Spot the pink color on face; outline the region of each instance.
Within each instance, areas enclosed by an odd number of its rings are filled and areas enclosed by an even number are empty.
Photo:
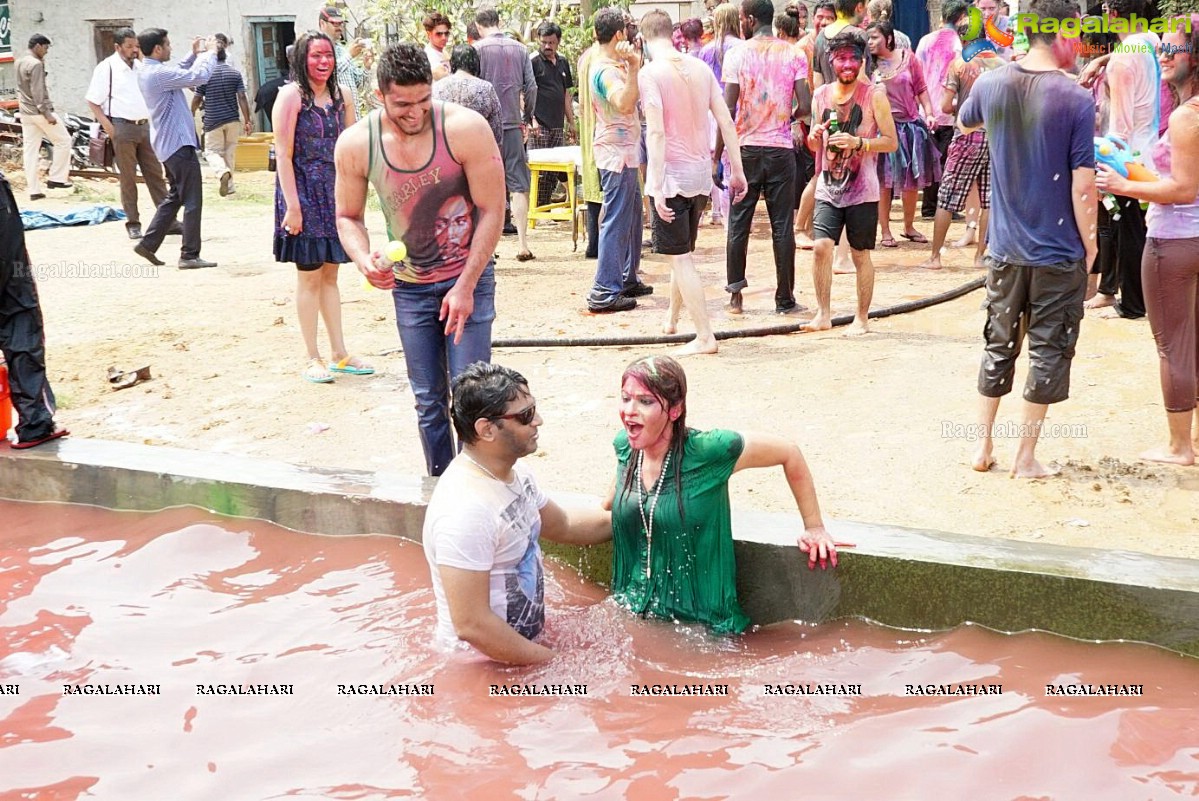
[[[844,82],[852,81],[858,74],[861,68],[863,61],[862,57],[858,56],[852,48],[841,48],[832,54],[831,63],[838,78]]]
[[[323,39],[316,39],[310,43],[307,53],[307,74],[311,83],[323,83],[328,81],[332,74],[335,67],[335,61],[333,49],[330,43]]]

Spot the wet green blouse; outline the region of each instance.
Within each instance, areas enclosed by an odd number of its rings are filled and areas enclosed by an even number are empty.
[[[627,494],[623,493],[626,471],[636,470],[636,453],[629,445],[626,431],[620,431],[613,442],[619,463],[612,517],[613,535],[613,594],[617,602],[636,613],[661,618],[704,623],[716,633],[740,633],[750,624],[736,598],[736,569],[732,536],[728,481],[745,444],[738,433],[720,429],[702,432],[689,429],[683,452],[682,469],[683,515],[680,519],[673,465],[668,469],[653,516],[652,553],[646,555],[647,538],[635,488]],[[653,486],[642,490],[646,520],[649,516]],[[653,563],[647,579],[647,558]]]

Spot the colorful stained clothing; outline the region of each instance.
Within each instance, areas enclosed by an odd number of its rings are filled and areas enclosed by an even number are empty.
[[[952,62],[943,83],[944,88],[952,89],[955,93],[956,102],[959,109],[966,103],[978,77],[985,73],[1005,66],[1007,62],[987,51],[983,51],[975,56],[970,62],[965,62],[959,54]],[[961,129],[955,126],[954,131],[955,138],[962,135]]]
[[[962,49],[961,41],[954,27],[948,26],[928,34],[921,38],[916,49],[916,56],[922,68],[933,109],[936,115],[936,123],[937,127],[954,125],[954,115],[945,113],[941,110],[943,91],[950,68],[960,56]]]
[[[992,207],[988,235],[988,251],[996,260],[1015,265],[1040,266],[1082,261],[1086,253],[1075,221],[1072,200],[1072,170],[1095,167],[1093,139],[1095,104],[1090,92],[1077,85],[1073,78],[1058,70],[1033,72],[1016,62],[978,77],[966,103],[959,108],[959,123],[968,128],[985,126],[992,160]]]
[[[1155,33],[1146,32],[1128,36],[1122,43],[1122,48],[1112,53],[1106,67],[1106,80],[1109,91],[1109,123],[1107,133],[1123,139],[1134,152],[1149,153],[1158,139],[1161,109],[1160,102],[1161,77],[1160,64],[1156,54],[1161,41]]]
[[[525,46],[505,33],[496,33],[477,41],[474,45],[478,53],[480,66],[479,77],[493,85],[499,98],[503,116],[503,128],[507,130],[519,128],[530,123],[536,102],[537,86]]]
[[[578,92],[579,108],[578,135],[583,164],[582,173],[582,188],[584,201],[590,203],[602,203],[603,195],[592,149],[592,143],[596,118],[592,100],[590,77],[591,64],[599,50],[599,45],[594,45],[585,51],[579,59],[577,73],[580,77]]]
[[[895,50],[889,63],[876,62],[874,82],[886,90],[896,129],[898,149],[880,157],[882,185],[896,192],[916,191],[938,182],[942,176],[940,154],[922,115],[922,109],[918,99],[927,89],[921,64],[911,50]]]
[[[595,164],[598,169],[618,172],[628,167],[637,168],[640,163],[641,126],[638,112],[634,110],[627,114],[618,111],[609,99],[626,87],[629,72],[624,62],[613,60],[600,50],[591,63],[588,81],[591,91],[591,104],[595,119],[592,148]]]
[[[880,196],[877,153],[861,151],[850,153],[844,150],[835,152],[826,146],[816,151],[816,165],[817,175],[816,198],[841,208],[879,200]],[[833,92],[839,84],[826,84],[817,89],[813,98],[813,122],[820,123],[835,114],[838,120],[840,131],[867,139],[878,136],[878,125],[874,115],[873,102],[874,93],[883,91],[869,83],[859,82],[854,92],[844,103],[837,105],[832,102]]]
[[[725,84],[723,77],[723,65],[728,55],[729,51],[743,43],[743,40],[728,34],[719,45],[714,41],[710,42],[702,47],[697,56],[710,67],[723,91]]]
[[[1191,203],[1170,204],[1150,203],[1146,218],[1148,228],[1146,236],[1158,239],[1182,239],[1199,237],[1199,195]],[[1156,144],[1152,151],[1152,168],[1163,178],[1170,178],[1172,173],[1171,149],[1168,134]],[[1191,98],[1186,105],[1199,114],[1199,98]]]
[[[724,102],[713,73],[698,58],[676,53],[654,59],[639,72],[639,87],[643,107],[662,109],[665,134],[665,158],[662,167],[650,163],[646,181],[646,194],[652,197],[672,198],[678,196],[692,197],[709,194],[713,185],[708,131],[711,104]]]
[[[344,97],[339,96],[338,100],[325,107],[318,107],[310,103],[302,103],[296,122],[293,154],[294,178],[303,220],[303,230],[297,237],[281,231],[286,210],[286,202],[278,175],[276,179],[274,253],[276,261],[307,265],[331,263],[339,264],[351,261],[341,245],[336,226],[334,187],[335,178],[334,149],[338,137],[344,129]]]
[[[895,50],[889,63],[884,64],[881,60],[876,61],[873,82],[885,89],[891,109],[893,119],[897,123],[922,119],[922,110],[918,99],[921,94],[928,90],[923,69],[919,61],[910,50]]]
[[[863,44],[863,57],[865,61],[865,73],[868,77],[873,72],[873,59],[865,46],[867,38],[865,31],[861,28],[852,24],[851,20],[840,18],[823,28],[817,36],[813,47],[814,57],[810,67],[814,71],[820,71],[824,85],[838,82],[831,63],[831,54],[828,50],[828,41],[837,35],[845,31],[856,33],[860,38]]]
[[[445,133],[445,102],[435,102],[432,107],[433,151],[428,163],[416,170],[402,170],[391,165],[383,148],[380,111],[369,114],[370,147],[369,178],[380,198],[390,240],[404,241],[408,256],[394,267],[396,281],[418,284],[430,284],[457,278],[465,267],[478,216],[472,197],[464,168],[451,151]]]
[[[757,36],[726,53],[723,75],[726,84],[737,84],[741,89],[735,119],[740,147],[755,146],[792,149],[791,123],[795,82],[808,78],[809,68],[805,57],[794,45],[772,36]]]
[[[612,512],[613,540],[612,593],[617,603],[640,615],[705,624],[718,634],[741,633],[751,623],[736,599],[736,572],[728,481],[745,445],[737,432],[718,429],[704,432],[688,429],[680,467],[683,514],[681,518],[673,464],[662,481],[658,503],[654,504],[652,542],[648,541],[642,515],[649,519],[652,488],[642,488],[640,505],[636,490],[623,493],[627,471],[636,470],[637,454],[630,446],[625,430],[617,434],[613,443],[618,460],[617,489]]]

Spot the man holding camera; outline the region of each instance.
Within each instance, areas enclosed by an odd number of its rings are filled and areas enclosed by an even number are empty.
[[[326,4],[320,12],[318,26],[334,43],[338,83],[350,91],[358,118],[362,119],[371,109],[370,97],[371,93],[370,69],[373,62],[373,52],[368,42],[360,39],[353,40],[348,46],[343,43],[345,36],[345,20],[339,7]]]

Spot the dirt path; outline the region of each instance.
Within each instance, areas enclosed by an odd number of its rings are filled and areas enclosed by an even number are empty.
[[[814,470],[824,511],[830,517],[1011,538],[1199,557],[1199,470],[1138,463],[1136,453],[1165,439],[1154,344],[1146,322],[1085,320],[1073,372],[1073,398],[1051,409],[1048,425],[1063,427],[1041,443],[1041,460],[1062,467],[1058,478],[1028,482],[1007,479],[1015,441],[998,442],[999,471],[978,475],[968,468],[981,344],[980,292],[933,309],[876,322],[871,336],[847,339],[839,332],[727,341],[719,355],[688,360],[692,425],[774,432],[798,440]],[[178,239],[169,238],[160,253],[169,263],[151,278],[125,275],[126,265],[140,265],[121,224],[32,232],[27,237],[47,319],[50,375],[62,402],[61,421],[82,436],[252,455],[312,465],[420,475],[423,463],[389,295],[364,286],[352,267],[343,268],[341,283],[348,343],[380,369],[372,378],[341,377],[333,386],[302,382],[303,353],[293,307],[294,270],[271,260],[273,175],[238,174],[238,194],[224,200],[207,186],[203,256],[221,262],[218,269],[183,272],[172,267]],[[546,420],[533,466],[549,488],[601,494],[612,480],[618,382],[623,365],[644,353],[670,353],[671,347],[497,350],[493,358],[526,374]],[[659,331],[666,306],[667,265],[662,257],[646,257],[642,276],[658,290],[632,313],[592,317],[583,308],[595,264],[572,252],[569,228],[562,224],[532,232],[533,263],[517,264],[514,237],[501,240],[495,338],[649,334]],[[723,228],[703,229],[698,256],[717,330],[792,322],[772,314],[773,272],[764,219],[751,245],[746,315],[730,319],[723,312]],[[905,243],[897,250],[877,250],[876,307],[934,294],[977,277],[967,253],[948,252],[947,269],[934,273],[915,268],[928,247]],[[733,479],[734,504],[769,510],[795,510],[781,475],[756,474]],[[42,208],[62,209],[100,200],[116,204],[116,182],[88,181],[74,197],[43,200]],[[114,393],[105,381],[106,368],[152,365],[154,381]],[[834,315],[852,311],[853,276],[834,278]],[[809,254],[799,253],[799,300],[813,305]],[[1015,393],[1001,405],[1000,420],[1016,422],[1020,403]],[[75,264],[99,265],[121,277],[81,277]],[[382,215],[371,214],[372,241],[382,240]],[[1022,386],[1026,360],[1020,359],[1017,386]],[[150,211],[143,191],[143,220]],[[931,237],[931,223],[917,223]]]

